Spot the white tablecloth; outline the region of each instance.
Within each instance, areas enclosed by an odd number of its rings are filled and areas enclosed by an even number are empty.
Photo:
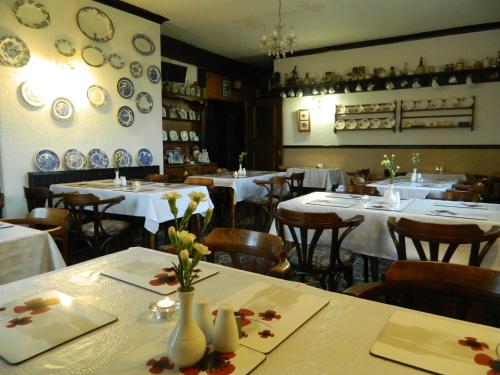
[[[467,211],[486,214],[486,220],[478,220],[425,215],[429,211],[435,209],[447,209],[443,207],[434,207],[434,204],[443,202],[434,200],[422,199],[414,199],[402,212],[363,208],[363,203],[359,202],[350,208],[346,208],[306,204],[310,201],[324,198],[329,195],[341,197],[343,194],[335,193],[316,192],[282,202],[277,206],[287,209],[304,212],[336,212],[342,219],[347,219],[356,215],[363,215],[365,219],[363,223],[349,234],[341,245],[357,253],[389,259],[397,259],[397,254],[395,246],[391,239],[387,225],[387,218],[392,217],[403,217],[414,220],[437,223],[474,223],[484,230],[488,230],[493,225],[500,225],[500,205],[492,204],[484,204],[488,209],[487,211],[470,209]],[[500,270],[500,240],[497,240],[481,264],[481,267]],[[461,252],[459,248],[451,259],[453,263],[467,264],[469,252]],[[419,259],[417,254],[411,242],[407,240],[407,251],[408,259]],[[323,245],[330,245],[331,235],[330,231],[325,231],[318,242]],[[269,232],[276,234],[275,222]],[[287,229],[285,234],[288,240],[292,239]],[[381,199],[372,196],[371,200]],[[308,235],[310,240],[313,235]]]
[[[106,188],[88,187],[80,186],[76,184],[61,184],[51,185],[50,189],[55,193],[68,192],[77,191],[81,193],[91,193],[102,199],[106,199],[120,195],[125,195],[125,200],[110,208],[107,212],[117,214],[141,217],[145,219],[144,227],[151,233],[157,233],[160,223],[173,219],[167,201],[161,198],[168,192],[175,191],[182,195],[182,198],[177,201],[177,206],[179,211],[178,216],[182,216],[190,201],[188,194],[193,191],[204,192],[208,200],[200,203],[195,213],[204,213],[213,205],[209,198],[208,189],[203,186],[197,186],[178,184],[173,184],[165,186],[162,184],[153,184],[143,184],[141,188],[148,191],[134,192],[122,191],[118,189]],[[89,184],[101,183],[99,181],[89,181]]]
[[[269,180],[271,177],[285,175],[285,172],[271,172],[251,171],[247,171],[247,177],[235,177],[231,174],[206,175],[192,176],[194,178],[200,177],[205,178],[209,178],[213,180],[215,186],[231,187],[234,191],[234,202],[236,203],[244,200],[250,197],[257,196],[264,196],[268,193],[265,188],[254,183],[254,180]]]
[[[0,284],[8,283],[17,280],[61,268],[66,266],[61,254],[56,244],[50,235],[46,232],[21,226],[16,225],[0,229]]]
[[[134,259],[149,257],[153,251],[140,248],[134,248],[36,277],[0,286],[0,304],[16,299],[29,296],[40,291],[55,289],[117,316],[117,321],[59,346],[13,367],[0,359],[0,373],[13,375],[68,374],[92,374],[102,366],[122,358],[145,342],[169,333],[175,325],[175,321],[161,323],[152,320],[147,312],[150,302],[159,300],[163,297],[148,290],[99,274],[104,268]],[[370,355],[368,351],[396,307],[373,302],[306,286],[298,283],[263,276],[216,265],[221,270],[219,274],[195,284],[197,297],[205,296],[215,309],[217,303],[256,281],[260,281],[287,288],[299,288],[303,292],[329,299],[329,304],[307,322],[270,353],[262,364],[252,374],[422,374],[421,371]],[[168,254],[154,252],[165,258],[165,265],[174,257]]]
[[[304,176],[303,187],[312,188],[318,188],[323,189],[326,191],[331,191],[333,185],[345,185],[344,172],[339,168],[326,169],[326,168],[299,167],[295,168],[287,168],[287,176],[289,176],[293,173],[299,173],[303,172],[306,174]]]
[[[452,185],[460,181],[465,179],[465,175],[457,174],[445,174],[441,175],[437,174],[422,174],[423,182],[415,183],[410,183],[411,174],[407,174],[404,176],[396,177],[394,180],[393,188],[395,192],[398,191],[401,198],[419,198],[424,199],[429,192],[443,192],[452,188]],[[367,186],[376,187],[383,196],[390,183],[389,179],[381,181],[369,184]]]

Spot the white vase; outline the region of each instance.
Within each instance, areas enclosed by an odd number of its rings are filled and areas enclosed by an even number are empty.
[[[388,188],[385,192],[383,198],[383,202],[387,204],[388,205],[397,205],[399,202],[399,200],[397,196],[394,191],[393,186],[395,186],[391,183]]]
[[[239,345],[239,334],[235,316],[232,306],[228,304],[224,304],[219,307],[215,324],[214,337],[214,350],[222,353],[233,352],[237,350]]]
[[[411,176],[411,183],[413,183],[417,182],[417,168],[415,168],[414,167],[413,172]]]
[[[119,170],[115,170],[115,177],[113,181],[113,185],[116,186],[120,186],[121,184],[121,182],[119,174]]]
[[[207,344],[211,344],[213,341],[214,329],[214,325],[213,318],[211,314],[209,303],[207,298],[202,298],[195,302],[194,314],[195,320],[205,335],[206,340]]]
[[[239,164],[238,174],[239,176],[243,176],[243,171],[242,164]]]
[[[180,368],[194,365],[202,358],[206,350],[206,342],[205,335],[195,321],[193,314],[193,306],[194,290],[187,292],[177,291],[178,298],[180,303],[180,314],[179,321],[169,337],[167,345],[167,354],[171,361]]]

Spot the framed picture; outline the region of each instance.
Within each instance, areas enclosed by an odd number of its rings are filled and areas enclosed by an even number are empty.
[[[180,149],[174,149],[172,150],[165,150],[165,157],[167,160],[168,164],[182,164],[183,162],[182,153]]]
[[[229,80],[223,79],[222,84],[222,96],[226,97],[230,97],[231,95],[231,81]]]
[[[307,109],[301,109],[297,111],[298,131],[301,132],[309,132],[310,130],[310,111]]]

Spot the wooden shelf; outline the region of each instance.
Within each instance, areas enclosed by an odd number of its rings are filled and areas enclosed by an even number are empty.
[[[175,118],[163,117],[162,120],[164,121],[181,122],[197,123],[201,123],[201,120],[193,120],[187,119]]]
[[[191,102],[194,101],[202,103],[205,101],[205,98],[201,97],[194,96],[169,92],[164,92],[162,95],[163,98],[176,99],[191,101]]]
[[[395,132],[395,126],[394,126],[390,128],[381,127],[377,128],[369,128],[363,129],[359,128],[349,129],[336,129],[335,132],[341,132],[348,131],[346,132],[353,131],[372,131],[389,130]]]

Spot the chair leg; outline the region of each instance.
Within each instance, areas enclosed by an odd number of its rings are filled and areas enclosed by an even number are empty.
[[[372,282],[373,280],[375,282],[379,280],[379,261],[378,257],[370,257],[370,264],[371,268]]]
[[[352,266],[347,266],[343,267],[343,271],[344,277],[347,283],[348,287],[352,286],[353,284],[353,266],[351,265]]]
[[[362,255],[363,262],[364,280],[365,283],[368,283],[369,279],[369,257],[366,255]]]

